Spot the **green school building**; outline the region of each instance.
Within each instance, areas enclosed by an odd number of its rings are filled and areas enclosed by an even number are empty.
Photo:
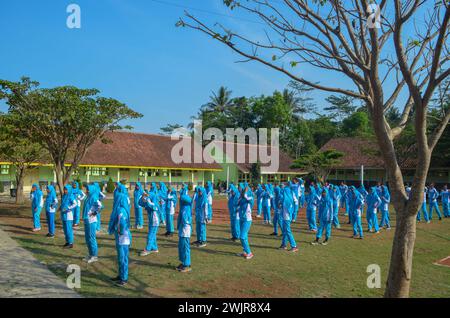
[[[237,163],[232,162],[226,163],[212,162],[211,158],[200,163],[194,163],[192,150],[190,163],[175,163],[172,159],[172,151],[179,140],[172,140],[171,136],[118,131],[116,132],[108,132],[105,137],[109,140],[108,144],[97,141],[90,147],[78,168],[73,174],[71,180],[79,180],[83,183],[96,182],[105,183],[110,179],[117,181],[126,180],[127,187],[132,187],[138,181],[147,183],[164,181],[177,188],[183,183],[191,183],[193,187],[212,181],[215,185],[219,182],[234,182],[251,181],[250,172],[251,162]],[[42,188],[49,183],[56,182],[53,165],[47,162],[33,163],[33,169],[28,170],[24,182],[24,191],[29,192],[33,183],[38,183]],[[263,174],[260,181],[267,182],[290,180],[294,175],[300,175],[300,171],[289,168],[292,162],[291,158],[280,151],[280,162],[278,170]],[[5,191],[15,187],[14,183],[15,177],[15,167],[11,163],[0,160],[0,180],[3,184]],[[220,151],[217,151],[214,157],[218,157]],[[246,149],[248,154],[249,147],[247,144]]]

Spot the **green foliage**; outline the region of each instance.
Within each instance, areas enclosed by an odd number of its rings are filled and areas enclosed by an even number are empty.
[[[113,178],[109,178],[108,183],[107,181],[106,192],[109,193],[113,193],[115,189],[115,185],[113,180],[111,179]]]
[[[333,149],[329,149],[331,150],[319,151],[308,155],[302,156],[295,160],[291,168],[296,168],[300,169],[305,170],[312,173],[316,177],[318,181],[325,182],[330,170],[335,166],[339,165],[341,162],[340,158],[344,155],[342,152],[337,151]]]
[[[23,78],[18,82],[0,80],[0,98],[5,99],[9,109],[9,123],[15,127],[27,140],[38,144],[48,151],[56,169],[59,189],[69,179],[71,172],[77,168],[78,164],[85,154],[88,148],[98,139],[108,142],[104,137],[104,132],[122,129],[130,129],[130,126],[124,126],[120,124],[123,120],[142,117],[142,115],[134,111],[124,104],[114,99],[99,96],[99,91],[95,89],[81,89],[71,86],[67,86],[51,88],[39,88],[39,83],[32,81],[28,78]],[[66,166],[66,162],[71,164]]]
[[[354,104],[354,98],[344,95],[331,95],[325,99],[329,104],[329,106],[325,107],[324,110],[330,113],[330,117],[337,118],[341,120],[351,115],[355,112],[357,107]]]
[[[372,125],[371,124],[367,112],[359,111],[352,114],[346,118],[342,122],[342,132],[345,136],[350,137],[367,137],[373,135]]]
[[[5,189],[4,188],[4,183],[0,181],[0,193],[4,193]]]
[[[183,126],[179,124],[169,124],[164,127],[161,127],[160,130],[161,130],[163,134],[167,135],[171,135],[174,131],[175,130],[179,128],[182,128]]]
[[[255,186],[260,182],[261,178],[261,165],[259,161],[257,162],[252,164],[250,170],[250,175],[253,185]]]

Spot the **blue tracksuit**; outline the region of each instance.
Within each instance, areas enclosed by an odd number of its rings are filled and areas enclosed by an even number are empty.
[[[44,202],[43,198],[43,194],[38,185],[37,184],[33,184],[32,186],[35,190],[30,193],[31,204],[33,220],[33,228],[35,229],[39,229],[41,228],[40,221],[40,216],[41,212]]]
[[[157,235],[159,224],[158,206],[156,202],[156,196],[152,194],[148,195],[141,196],[139,203],[147,212],[148,216],[148,228],[147,241],[145,251],[158,251],[157,240]]]
[[[438,200],[439,194],[437,190],[433,187],[428,190],[429,211],[429,220],[432,220],[433,209],[434,211],[435,209],[438,216],[439,220],[440,219],[442,218],[440,210],[438,204]]]
[[[139,201],[141,197],[144,192],[144,188],[142,186],[140,182],[136,182],[133,199],[135,216],[135,226],[138,227],[143,227],[144,223],[143,212],[143,208],[140,206]]]
[[[255,192],[257,200],[256,202],[257,204],[257,214],[259,217],[262,213],[262,195],[264,191],[263,190],[261,185],[259,184],[256,191]]]
[[[233,239],[238,239],[240,236],[239,212],[238,202],[240,194],[239,193],[237,189],[234,185],[231,185],[231,189],[228,195],[228,207],[230,218],[231,234]]]
[[[292,221],[296,221],[298,212],[299,210],[299,194],[300,188],[299,183],[291,182],[290,184],[290,188],[295,198],[294,202],[293,203],[293,208]]]
[[[177,195],[176,191],[173,187],[167,197],[166,208],[166,230],[169,234],[174,232],[174,220],[175,210],[177,203]]]
[[[244,253],[248,255],[251,254],[251,251],[248,239],[248,234],[250,230],[252,222],[252,218],[251,214],[253,201],[253,198],[249,191],[246,193],[242,192],[239,199],[239,211],[240,233],[240,239],[241,243]]]
[[[273,226],[275,235],[278,235],[278,228],[280,227],[283,234],[283,225],[282,212],[282,208],[281,206],[283,202],[283,196],[281,188],[278,185],[274,190],[274,209]]]
[[[49,185],[47,186],[48,194],[45,201],[46,218],[47,218],[48,232],[51,236],[55,235],[55,214],[58,207],[58,199],[56,193],[56,191],[53,185]]]
[[[368,230],[369,232],[373,230],[376,232],[380,231],[379,230],[378,220],[377,215],[377,210],[378,206],[380,206],[382,202],[377,193],[375,187],[371,187],[371,192],[367,197],[367,215],[366,215],[368,226]]]
[[[331,190],[330,194],[332,200],[333,216],[332,225],[336,228],[340,228],[340,224],[338,214],[339,216],[339,206],[341,199],[340,191],[338,187],[337,186],[333,186],[333,188]]]
[[[332,199],[329,195],[329,191],[325,188],[325,197],[323,194],[318,204],[319,211],[320,225],[316,235],[317,240],[321,239],[323,233],[325,230],[325,240],[329,239],[331,235],[331,228],[333,217],[333,204]]]
[[[177,219],[177,227],[179,238],[178,250],[179,254],[179,259],[183,266],[187,267],[191,266],[190,249],[190,239],[192,231],[192,214],[191,210],[192,200],[185,192],[184,194],[180,194],[180,212]]]
[[[313,230],[313,231],[317,230],[316,217],[317,206],[318,202],[318,198],[316,194],[315,189],[311,188],[309,193],[306,196],[306,214],[309,230]]]
[[[206,224],[208,219],[208,209],[207,196],[205,188],[201,187],[197,187],[196,191],[195,200],[196,226],[197,242],[207,242]]]
[[[264,220],[266,222],[270,222],[271,220],[271,211],[272,199],[272,195],[268,185],[266,185],[263,191],[262,196],[262,208]]]
[[[286,187],[282,189],[283,193],[281,206],[282,212],[281,210],[280,216],[282,219],[282,232],[283,234],[281,247],[286,247],[288,242],[292,248],[298,247],[291,230],[291,222],[293,217],[294,207],[295,196],[292,192],[290,188]]]
[[[73,232],[72,225],[73,227],[74,214],[73,212],[78,203],[73,194],[72,193],[72,188],[70,185],[66,185],[65,188],[67,191],[67,193],[63,195],[60,208],[61,213],[61,217],[66,244],[73,244],[74,240]]]
[[[427,198],[426,200],[427,194],[427,189],[425,189],[423,195],[423,200],[421,208],[418,212],[417,217],[416,216],[417,221],[421,221],[421,211],[426,222],[429,222],[429,217],[427,207]]]
[[[214,190],[211,181],[209,181],[207,182],[206,191],[207,196],[208,212],[208,220],[211,221],[212,221],[213,215],[213,206]]]
[[[359,235],[362,239],[363,235],[362,222],[362,207],[364,203],[364,201],[361,194],[355,189],[353,191],[349,191],[354,193],[353,195],[351,211],[352,215],[353,229],[353,235],[355,236]]]
[[[348,186],[346,185],[343,185],[339,186],[339,187],[341,195],[341,207],[345,207],[346,211],[346,213],[344,214],[348,215],[350,210],[348,202],[348,196],[347,194],[348,190]]]
[[[98,256],[98,247],[96,238],[97,224],[97,215],[100,210],[102,206],[95,188],[94,185],[89,185],[88,187],[89,197],[85,200],[83,208],[83,218],[85,233],[85,238],[86,244],[88,248],[89,256],[94,257]]]
[[[450,217],[450,193],[448,189],[444,189],[443,191],[442,189],[440,196],[441,196],[443,211],[444,217]]]
[[[380,198],[382,202],[380,208],[382,215],[380,225],[380,227],[385,227],[389,229],[390,227],[389,207],[390,199],[390,194],[387,187],[383,185],[382,190],[382,194]]]

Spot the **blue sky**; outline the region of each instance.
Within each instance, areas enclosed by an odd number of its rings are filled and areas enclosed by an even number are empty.
[[[2,32],[2,48],[0,52],[0,78],[17,80],[24,75],[40,82],[45,87],[65,85],[99,89],[102,95],[119,99],[144,115],[144,119],[131,122],[136,131],[155,133],[168,123],[178,123],[186,125],[201,105],[208,101],[208,96],[221,85],[227,86],[236,96],[270,94],[276,89],[282,90],[290,80],[285,76],[255,63],[234,63],[241,58],[227,48],[198,32],[184,28],[176,28],[175,24],[185,9],[177,5],[189,7],[191,12],[208,22],[221,21],[248,34],[257,34],[264,26],[253,22],[255,18],[233,13],[242,19],[227,18],[230,13],[223,5],[221,0],[164,0],[165,4],[157,0],[76,0],[72,1],[58,0],[17,0],[1,2],[0,7],[0,28]],[[81,6],[81,29],[69,29],[66,25],[66,8],[71,2]],[[317,100],[320,104],[328,94],[315,93]],[[305,74],[312,71],[306,66],[302,66]],[[209,11],[192,10],[193,8]],[[336,81],[341,79],[331,78]]]

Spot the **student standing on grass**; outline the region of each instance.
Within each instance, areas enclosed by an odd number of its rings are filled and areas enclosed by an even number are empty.
[[[140,182],[136,182],[135,186],[133,199],[135,216],[135,228],[141,230],[139,229],[143,229],[144,222],[143,213],[143,209],[140,205],[139,202],[144,192],[144,190]]]
[[[290,188],[292,193],[296,199],[294,202],[292,218],[292,222],[296,223],[296,220],[299,208],[299,183],[297,179],[298,178],[294,178],[292,182],[290,182]]]
[[[436,210],[439,220],[442,220],[442,218],[440,210],[438,205],[438,201],[439,193],[435,187],[433,182],[429,187],[428,191],[429,211],[429,219],[431,222],[432,218],[433,210]]]
[[[287,250],[287,245],[289,242],[291,249],[288,251],[293,252],[297,252],[298,250],[297,245],[291,230],[291,220],[292,222],[295,206],[296,200],[298,205],[298,200],[287,183],[282,190],[281,204],[280,205],[281,210],[280,217],[282,220],[282,243],[280,249]]]
[[[339,214],[339,206],[341,198],[340,191],[337,185],[330,185],[330,190],[329,192],[332,200],[333,216],[332,224],[335,228],[339,229],[340,228],[340,224],[338,216]]]
[[[305,203],[305,189],[304,180],[301,178],[299,178],[299,207],[302,208],[304,207]]]
[[[243,252],[238,255],[246,259],[250,259],[254,256],[250,248],[248,238],[248,234],[251,227],[252,221],[252,214],[251,216],[253,205],[253,196],[249,187],[242,184],[240,184],[241,191],[239,201],[239,208],[240,234],[240,238]]]
[[[213,214],[213,208],[212,210],[213,204],[214,190],[211,181],[207,181],[206,192],[207,196],[208,210],[208,222],[209,224],[212,220]]]
[[[199,186],[196,188],[195,203],[196,229],[197,240],[194,244],[198,247],[205,247],[207,242],[206,235],[206,225],[208,221],[208,206],[206,190],[204,187]]]
[[[111,236],[113,233],[115,237],[118,265],[118,276],[112,279],[116,284],[118,286],[125,286],[128,281],[128,266],[129,248],[131,244],[131,234],[129,220],[129,198],[123,192],[119,192],[116,197],[113,204],[113,209],[111,214],[108,228],[108,232]]]
[[[418,211],[416,219],[418,223],[419,222],[421,221],[421,211],[423,214],[423,216],[426,223],[430,223],[429,217],[427,209],[427,189],[425,186],[423,194],[423,199],[421,209]]]
[[[265,184],[263,187],[262,200],[262,211],[264,220],[263,223],[268,225],[271,221],[271,202],[272,197],[269,184]]]
[[[159,220],[158,211],[159,207],[156,202],[157,198],[154,193],[150,193],[144,192],[140,199],[139,204],[147,211],[148,217],[148,228],[147,241],[145,249],[140,253],[140,256],[146,256],[152,253],[159,253],[157,242],[157,235],[159,224]]]
[[[230,189],[228,195],[228,208],[230,216],[230,220],[231,232],[232,238],[230,239],[234,242],[240,239],[240,234],[239,211],[238,203],[240,194],[239,193],[238,189],[232,184],[231,186],[230,184]]]
[[[440,195],[441,196],[443,212],[445,218],[446,218],[450,217],[450,193],[447,187],[447,185],[444,185]]]
[[[159,198],[159,211],[161,222],[163,226],[166,226],[167,222],[166,217],[166,211],[167,199],[168,189],[164,182],[159,182],[158,198]]]
[[[320,244],[319,240],[321,239],[323,232],[325,232],[325,240],[321,244],[326,246],[331,235],[331,228],[333,217],[333,204],[332,199],[329,193],[329,189],[323,188],[321,194],[321,198],[318,205],[320,222],[319,228],[317,232],[315,240],[311,243],[314,245]]]
[[[60,208],[62,224],[65,237],[65,242],[64,248],[73,248],[74,238],[73,232],[74,210],[77,206],[77,201],[75,197],[72,192],[73,187],[70,185],[65,185],[64,189]]]
[[[318,198],[316,194],[315,188],[311,185],[306,191],[306,196],[305,194],[306,202],[306,216],[308,224],[308,227],[310,231],[317,232],[316,214],[318,201]]]
[[[33,221],[33,232],[41,231],[40,218],[41,211],[44,205],[43,194],[38,185],[39,184],[33,184],[32,187],[30,195],[31,204]]]
[[[58,203],[58,199],[57,196],[56,191],[53,185],[47,185],[46,189],[47,191],[47,196],[45,201],[46,219],[47,219],[48,231],[47,237],[54,238],[55,234],[55,215]]]
[[[79,225],[80,220],[81,202],[82,201],[84,200],[86,196],[82,190],[81,190],[79,185],[77,181],[72,182],[72,194],[75,198],[77,205],[73,211],[74,215],[74,219],[73,224],[74,227],[78,227]]]
[[[340,187],[339,185],[339,189],[341,194],[341,207],[344,208],[345,206],[345,215],[348,215],[349,213],[348,195],[347,197],[348,190],[348,186],[342,180]]]
[[[382,202],[380,208],[382,214],[381,218],[380,227],[383,227],[390,231],[391,228],[390,223],[389,208],[390,198],[390,194],[388,189],[387,186],[383,185],[382,188],[382,194],[380,198]]]
[[[168,189],[165,215],[166,213],[166,231],[165,236],[172,236],[174,232],[174,220],[175,210],[177,203],[177,193],[175,189],[176,188],[171,188],[170,190]]]
[[[364,200],[361,193],[353,186],[350,187],[350,192],[352,196],[350,213],[352,214],[353,234],[352,238],[356,238],[363,239],[362,216],[362,207],[364,203]]]
[[[381,203],[382,203],[381,200],[378,195],[376,189],[376,187],[372,187],[370,188],[369,189],[369,193],[366,198],[367,202],[367,210],[366,215],[368,226],[368,232],[374,233],[372,232],[379,233],[379,227],[378,223],[377,210]]]
[[[281,187],[277,185],[274,189],[274,211],[273,224],[274,232],[270,235],[278,236],[278,228],[280,228],[282,233],[283,233],[283,229],[282,208],[282,200],[283,196]]]
[[[178,249],[179,259],[181,263],[176,269],[181,272],[187,272],[191,271],[190,244],[190,239],[192,232],[192,200],[189,196],[186,188],[183,188],[180,193],[180,211],[178,215],[177,222],[177,227],[179,239],[178,245]]]
[[[94,182],[93,184],[97,193],[100,202],[102,202],[106,197],[106,195],[102,192],[102,188],[100,186],[97,182]],[[97,214],[97,227],[96,231],[99,232],[101,231],[101,213],[104,207],[105,206],[101,205],[100,209]]]
[[[257,213],[256,217],[259,218],[261,217],[262,211],[262,203],[263,197],[262,199],[263,192],[264,192],[261,184],[258,184],[257,188],[255,192],[257,201]]]
[[[87,185],[87,198],[84,202],[83,209],[83,218],[85,234],[85,239],[89,254],[85,259],[86,263],[90,263],[98,261],[98,247],[96,238],[97,224],[97,215],[101,209],[102,205],[99,198],[98,190],[95,185]]]

